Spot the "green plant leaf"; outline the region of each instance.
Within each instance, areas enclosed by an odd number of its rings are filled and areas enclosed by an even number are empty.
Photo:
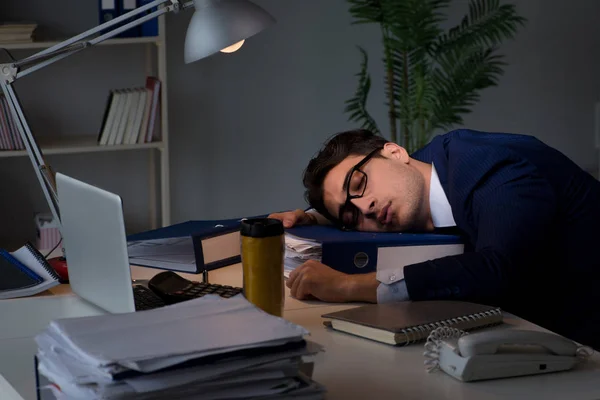
[[[383,18],[383,14],[379,1],[369,0],[348,0],[350,7],[349,12],[354,18],[353,24],[376,23],[381,23]]]
[[[441,11],[451,2],[447,0],[381,0],[381,7],[383,15],[383,20],[384,28],[389,30],[391,34],[397,41],[397,45],[401,48],[407,51],[418,49],[425,52],[443,32],[439,27],[439,23],[444,20],[445,14]]]
[[[382,32],[385,98],[388,114],[391,137],[411,152],[426,144],[437,129],[448,129],[454,125],[463,123],[463,115],[471,112],[473,107],[480,99],[481,90],[498,84],[505,65],[504,58],[498,51],[498,47],[504,40],[514,38],[519,28],[526,23],[526,19],[517,14],[515,6],[510,4],[501,5],[499,0],[469,0],[469,10],[459,24],[447,31],[441,28],[446,19],[446,11],[452,0],[348,0],[354,24],[366,23],[378,24]],[[354,97],[346,102],[346,112],[350,113],[350,120],[361,122],[362,126],[377,126],[368,113],[365,106],[371,83],[367,70],[367,53],[361,48],[362,60],[358,87]]]
[[[480,99],[479,90],[497,85],[505,64],[501,55],[497,54],[497,50],[493,48],[481,49],[475,47],[468,50],[464,49],[460,51],[448,52],[439,61],[440,67],[433,72],[432,82],[435,93],[435,102],[433,106],[434,117],[431,123],[434,128],[446,129],[455,124],[463,124],[462,114],[470,113],[473,107]]]
[[[442,32],[438,25],[445,17],[443,10],[449,4],[449,0],[382,0],[381,3],[384,16],[382,26],[384,41],[385,63],[387,71],[386,88],[386,104],[390,110],[390,116],[395,114],[400,123],[400,137],[397,141],[410,152],[414,151],[416,144],[424,141],[424,137],[428,137],[429,127],[428,120],[431,114],[431,108],[425,100],[431,97],[432,89],[427,76],[431,63],[428,52]]]
[[[523,26],[527,20],[523,17],[517,14],[515,6],[511,4],[500,5],[499,0],[470,0],[468,14],[464,16],[460,24],[452,28],[446,33],[440,36],[431,50],[435,55],[461,47],[469,48],[474,46],[493,47],[498,45],[504,40],[515,36],[519,27]]]
[[[362,47],[358,47],[361,54],[361,64],[359,73],[355,74],[358,76],[358,86],[353,97],[345,102],[344,112],[349,113],[349,120],[353,122],[359,122],[361,127],[369,130],[376,134],[380,134],[380,132],[375,121],[370,115],[366,109],[366,105],[371,85],[371,80],[368,71],[368,54]]]

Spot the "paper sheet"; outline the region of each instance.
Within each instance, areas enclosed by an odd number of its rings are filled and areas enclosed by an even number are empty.
[[[188,301],[186,307],[165,307],[147,311],[66,319],[53,321],[45,334],[49,334],[59,341],[63,341],[62,346],[70,350],[84,361],[95,366],[114,364],[126,365],[133,369],[144,368],[144,360],[151,364],[158,360],[169,363],[169,357],[180,362],[180,357],[214,354],[246,348],[258,347],[267,344],[275,344],[295,340],[308,333],[305,329],[279,318],[274,319],[268,314],[254,306],[243,297],[237,296],[226,301],[219,301],[209,298],[201,298]]]
[[[322,247],[320,243],[309,239],[300,238],[290,234],[286,234],[285,239],[284,271],[284,277],[289,278],[290,273],[295,269],[304,263],[309,260],[315,260],[320,261],[322,256]]]
[[[177,238],[171,238],[128,242],[128,254],[131,261],[143,262],[147,260],[150,262],[165,262],[186,264],[195,263],[195,257],[193,243],[191,237],[181,237]]]

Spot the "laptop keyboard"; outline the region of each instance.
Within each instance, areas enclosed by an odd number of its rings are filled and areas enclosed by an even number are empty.
[[[141,285],[134,285],[133,288],[134,299],[135,307],[136,311],[147,310],[158,308],[167,305],[158,295],[156,295],[153,291],[146,287]]]
[[[215,284],[211,284],[203,282],[192,282],[189,286],[180,291],[174,293],[177,295],[191,299],[201,297],[207,294],[215,294],[220,296],[224,298],[229,298],[234,296],[242,292],[242,288],[229,286],[225,285]]]
[[[192,282],[189,287],[182,291],[174,293],[180,298],[176,302],[198,298],[208,294],[215,294],[225,298],[230,298],[242,292],[242,288],[216,284],[212,284],[201,282]],[[158,308],[169,304],[147,287],[142,285],[134,285],[133,290],[135,306],[136,311],[147,310]]]

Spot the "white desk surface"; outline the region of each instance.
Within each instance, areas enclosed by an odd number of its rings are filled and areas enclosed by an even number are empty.
[[[2,400],[24,400],[11,385],[0,375],[0,393]]]
[[[468,383],[461,382],[440,371],[428,372],[424,369],[423,347],[421,343],[403,347],[395,347],[346,334],[327,330],[323,325],[321,314],[354,306],[357,304],[341,304],[333,305],[316,301],[299,301],[290,297],[286,288],[285,318],[306,328],[312,333],[308,339],[323,345],[325,350],[316,357],[313,378],[327,387],[327,399],[474,399],[479,400],[494,399],[566,399],[570,400],[589,399],[600,399],[600,357],[596,354],[586,363],[575,370],[551,374]],[[35,399],[35,384],[33,358],[36,348],[32,337],[52,319],[73,316],[98,314],[102,311],[83,301],[71,293],[67,284],[52,289],[50,294],[20,299],[0,300],[0,372],[25,400]],[[241,266],[239,264],[210,272],[210,282],[242,286]],[[521,319],[507,315],[503,326],[489,329],[508,329],[514,327],[543,330]],[[147,279],[161,271],[132,266],[133,279]],[[13,400],[5,390],[0,378],[0,400]],[[200,276],[181,274],[191,279],[200,280]]]

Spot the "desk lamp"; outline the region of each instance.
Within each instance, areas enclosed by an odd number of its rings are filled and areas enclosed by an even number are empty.
[[[155,0],[87,31],[57,44],[24,59],[0,65],[0,85],[5,95],[19,134],[22,139],[57,226],[62,229],[54,173],[51,168],[45,161],[41,150],[32,133],[12,85],[17,80],[46,66],[117,35],[133,27],[164,14],[194,7],[195,10],[188,27],[185,40],[184,55],[185,63],[190,63],[211,55],[220,51],[228,53],[238,50],[246,39],[256,34],[275,22],[274,18],[260,7],[247,0],[195,0],[191,1],[171,0]]]

